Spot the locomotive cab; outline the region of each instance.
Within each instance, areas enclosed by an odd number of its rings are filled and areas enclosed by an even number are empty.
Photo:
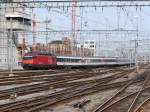
[[[41,53],[28,53],[26,54],[25,54],[22,60],[22,67],[25,69],[48,69],[56,67],[56,57],[50,54],[46,54],[45,52],[45,54]]]

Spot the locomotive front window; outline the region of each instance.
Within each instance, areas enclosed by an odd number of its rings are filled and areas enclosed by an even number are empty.
[[[31,56],[26,56],[22,58],[25,60],[32,60],[34,58]]]

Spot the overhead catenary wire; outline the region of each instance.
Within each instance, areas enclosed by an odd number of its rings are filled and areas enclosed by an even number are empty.
[[[123,9],[124,13],[126,14],[130,21],[134,29],[135,27],[136,29],[136,25],[134,23],[132,18],[130,17],[129,12],[132,12],[127,10],[128,9]]]
[[[0,0],[0,2],[5,3],[9,3],[7,2],[14,3],[43,3],[44,2],[49,3],[47,2],[52,3],[60,3],[58,2],[63,3],[68,2],[72,3],[75,1],[69,0],[35,0],[37,1],[31,0],[20,2],[12,2],[5,0]],[[120,2],[127,1],[125,2],[129,1],[127,2],[140,1],[150,1],[150,0],[76,0],[76,2],[97,2],[106,1],[104,2],[109,1],[117,1],[115,2],[120,1]]]

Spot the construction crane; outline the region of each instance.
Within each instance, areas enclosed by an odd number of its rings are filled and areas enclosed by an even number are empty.
[[[33,16],[32,25],[32,30],[33,40],[33,44],[32,48],[33,46],[33,51],[36,51],[36,25],[39,24],[44,24],[45,25],[46,33],[46,43],[45,43],[47,47],[48,41],[48,25],[51,21],[51,19],[46,18],[46,20],[42,21],[36,21],[35,17],[36,17],[35,13]]]
[[[46,46],[46,50],[49,51],[50,49],[48,47],[48,25],[51,21],[51,20],[50,18],[49,20],[47,16],[45,21],[42,21],[36,23],[43,24],[45,25],[46,34],[46,38],[44,39],[46,39],[45,44]]]
[[[72,31],[75,32],[76,30],[76,9],[77,1],[75,0],[73,0],[72,7]]]
[[[35,17],[36,15],[34,13],[32,21],[32,31],[33,39],[32,50],[35,51],[36,51],[36,22]]]
[[[48,43],[48,26],[51,21],[52,20],[47,18],[49,17],[46,17],[46,20],[42,21],[35,22],[39,24],[44,24],[45,25],[46,35],[46,46]]]

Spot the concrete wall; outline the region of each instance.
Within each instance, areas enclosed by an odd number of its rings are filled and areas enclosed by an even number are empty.
[[[30,24],[24,24],[24,21],[20,21],[20,19],[30,22],[30,15],[24,13],[22,8],[12,9],[9,8],[5,9],[0,9],[0,69],[8,69],[12,66],[14,68],[21,68],[18,65],[18,59],[19,57],[18,52],[16,48],[17,45],[16,44],[18,40],[18,34],[16,33],[12,36],[10,33],[10,29],[12,28],[12,32],[13,31],[23,31],[30,30],[31,26]],[[10,17],[12,20],[12,24],[11,22],[10,24]],[[18,0],[13,0],[13,1],[17,1]],[[12,42],[12,47],[11,44],[11,40]],[[11,27],[11,23],[12,25],[12,27]],[[16,20],[14,19],[17,18]],[[14,43],[15,41],[15,45]],[[20,1],[22,0],[19,0]]]

